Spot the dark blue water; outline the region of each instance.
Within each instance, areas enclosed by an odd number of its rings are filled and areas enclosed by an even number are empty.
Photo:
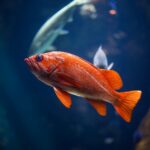
[[[55,1],[51,0],[1,0],[0,3],[0,91],[1,95],[0,102],[0,150],[67,150],[116,150],[120,149],[125,150],[134,150],[134,144],[133,135],[145,115],[150,105],[149,96],[150,90],[149,85],[149,81],[150,74],[149,70],[150,58],[150,53],[149,49],[150,45],[149,39],[150,33],[149,28],[150,22],[149,9],[150,3],[145,0],[117,0],[117,16],[112,16],[108,14],[110,8],[109,1],[102,1],[97,6],[99,17],[95,20],[79,15],[79,9],[77,9],[74,15],[74,21],[65,27],[70,32],[68,35],[59,37],[55,43],[57,49],[69,52],[78,55],[91,62],[95,52],[100,44],[107,50],[109,62],[115,62],[114,69],[119,72],[122,77],[124,82],[124,86],[120,91],[139,89],[143,91],[142,98],[135,109],[131,123],[129,124],[123,121],[115,112],[112,106],[108,105],[108,115],[104,118],[99,116],[89,104],[81,98],[72,96],[73,102],[73,106],[69,110],[63,107],[55,95],[52,89],[48,87],[36,79],[30,72],[23,60],[28,56],[29,48],[32,40],[39,27],[52,15],[65,5],[71,1],[67,0],[59,0]]]

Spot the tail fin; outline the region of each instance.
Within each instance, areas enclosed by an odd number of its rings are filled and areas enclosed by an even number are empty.
[[[107,70],[111,70],[114,65],[114,63],[112,61],[110,65],[109,63],[109,67],[108,65]]]
[[[141,93],[143,92],[139,91],[131,91],[127,92],[123,92],[119,93],[120,95],[120,97],[114,105],[114,107],[117,112],[125,121],[130,122],[131,120],[132,112],[134,108],[139,100],[141,96]]]

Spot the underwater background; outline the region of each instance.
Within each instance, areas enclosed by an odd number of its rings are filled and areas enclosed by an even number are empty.
[[[85,101],[79,97],[72,96],[73,102],[71,109],[66,109],[59,101],[55,95],[52,88],[47,87],[33,76],[24,62],[24,58],[28,57],[30,44],[35,34],[41,26],[46,20],[60,9],[70,2],[69,0],[5,0],[0,0],[0,96],[0,150],[121,150],[134,150],[137,142],[142,139],[142,133],[138,134],[138,128],[149,109],[150,105],[150,70],[150,49],[150,1],[146,0],[116,0],[117,14],[112,16],[108,13],[111,8],[111,1],[107,0],[100,0],[96,7],[99,16],[93,19],[89,17],[81,15],[78,7],[73,16],[73,22],[66,25],[65,28],[70,32],[67,35],[58,37],[54,44],[58,50],[73,53],[91,62],[98,47],[102,45],[107,54],[109,62],[114,62],[113,69],[120,73],[121,77],[123,78],[124,86],[121,91],[137,89],[144,91],[142,97],[134,111],[131,123],[127,123],[117,115],[112,106],[108,104],[108,115],[105,117],[100,117],[92,107]],[[150,122],[149,116],[146,120]]]

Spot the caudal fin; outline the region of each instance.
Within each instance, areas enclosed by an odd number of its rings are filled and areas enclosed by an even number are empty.
[[[133,110],[139,100],[141,96],[141,93],[143,92],[139,91],[131,91],[127,92],[122,92],[120,93],[120,97],[116,102],[114,105],[114,107],[117,112],[125,121],[129,122],[131,121],[132,113]]]

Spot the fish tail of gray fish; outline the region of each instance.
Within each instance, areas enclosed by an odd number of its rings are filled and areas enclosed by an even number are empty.
[[[109,70],[113,67],[114,63],[112,61],[112,63],[108,65],[108,60],[106,54],[102,48],[102,46],[100,46],[96,52],[95,55],[93,59],[93,63],[96,67],[105,69]]]
[[[112,68],[114,65],[114,63],[112,62],[108,65],[107,70],[113,69]]]

